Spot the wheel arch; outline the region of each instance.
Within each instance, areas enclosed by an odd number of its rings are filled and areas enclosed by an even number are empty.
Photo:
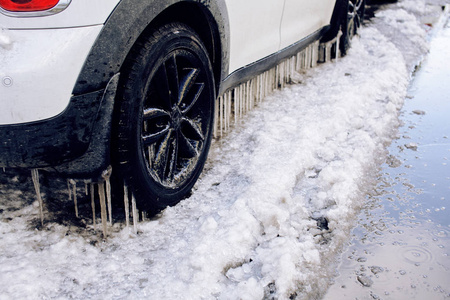
[[[121,70],[127,56],[136,42],[146,31],[170,22],[182,22],[194,29],[200,37],[207,48],[213,67],[217,91],[221,81],[226,75],[228,71],[228,65],[229,45],[228,41],[229,31],[227,8],[224,0],[207,1],[203,0],[174,0],[170,1],[158,0],[147,1],[137,0],[122,0],[108,19],[89,55],[74,87],[73,94],[77,95],[104,89],[111,78]]]
[[[196,30],[198,35],[203,38],[212,62],[217,93],[220,83],[226,76],[228,69],[229,44],[228,43],[229,29],[227,9],[224,0],[121,0],[104,25],[104,27],[91,50],[80,73],[73,90],[73,98],[81,97],[86,99],[83,105],[92,107],[96,114],[95,120],[86,125],[89,130],[86,134],[89,141],[85,147],[91,149],[80,156],[74,157],[67,163],[61,163],[54,170],[69,177],[95,179],[97,175],[111,164],[111,138],[115,97],[118,87],[117,83],[124,63],[133,46],[141,35],[147,30],[168,22],[182,22]],[[95,94],[103,95],[97,101],[92,97],[83,96]],[[188,16],[183,16],[182,9],[193,14]]]
[[[198,34],[208,53],[213,68],[216,92],[219,90],[220,83],[227,74],[228,70],[228,27],[227,18],[217,18],[217,16],[221,16],[227,11],[222,8],[219,15],[216,8],[202,4],[204,3],[191,1],[181,1],[169,7],[160,13],[151,23],[146,30],[156,28],[168,23],[177,22],[185,24],[194,30]]]

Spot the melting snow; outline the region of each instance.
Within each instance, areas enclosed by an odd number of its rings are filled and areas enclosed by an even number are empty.
[[[427,48],[426,31],[409,8],[412,1],[405,1],[408,5],[394,5],[361,31],[361,37],[355,39],[348,55],[335,63],[327,63],[295,75],[297,84],[288,86],[266,98],[224,137],[214,142],[206,168],[191,197],[174,207],[166,209],[158,218],[137,224],[138,234],[130,233],[129,229],[115,230],[106,241],[97,243],[70,227],[47,221],[42,231],[32,229],[33,220],[39,219],[39,207],[37,203],[26,205],[16,199],[25,197],[21,191],[7,190],[4,184],[0,196],[0,298],[72,298],[223,299],[300,298],[317,297],[324,293],[334,272],[333,260],[346,241],[355,217],[380,163],[385,159],[385,147],[395,135],[398,124],[398,113],[405,99],[411,68]],[[421,46],[412,53],[398,45],[412,43]]]

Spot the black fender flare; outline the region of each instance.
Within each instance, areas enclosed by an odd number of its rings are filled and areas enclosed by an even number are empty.
[[[211,30],[216,32],[210,32],[213,40],[217,34],[216,41],[212,42],[211,56],[215,72],[221,72],[215,75],[218,83],[224,78],[228,72],[229,40],[229,28],[227,8],[224,0],[125,0],[121,0],[109,17],[88,56],[73,90],[73,95],[84,94],[105,88],[110,79],[119,72],[130,50],[144,30],[156,22],[161,21],[157,18],[177,5],[196,5],[205,16],[185,16],[187,21],[190,17],[193,21],[203,18],[208,20]],[[219,48],[221,53],[216,53]]]

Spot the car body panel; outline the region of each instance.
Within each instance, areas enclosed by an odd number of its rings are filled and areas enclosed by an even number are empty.
[[[230,73],[240,68],[265,57],[279,50],[280,32],[280,26],[283,10],[283,4],[284,0],[248,0],[244,1],[236,0],[226,0],[230,22]]]
[[[38,29],[61,28],[78,27],[104,24],[120,0],[73,0],[66,9],[58,13],[51,15],[39,17],[11,17],[0,13],[0,26],[9,29]],[[20,15],[18,12],[16,15]],[[28,14],[22,14],[26,16]]]
[[[285,48],[302,39],[323,27],[330,24],[331,17],[333,12],[335,0],[319,0],[309,1],[285,0],[283,15],[280,31],[281,32],[280,43],[280,49]]]
[[[68,106],[77,77],[83,66],[86,58],[90,50],[102,28],[102,24],[96,26],[60,29],[36,30],[10,30],[6,33],[11,40],[11,44],[7,47],[0,47],[0,79],[2,83],[0,87],[0,124],[12,124],[32,122],[50,118],[59,114]]]

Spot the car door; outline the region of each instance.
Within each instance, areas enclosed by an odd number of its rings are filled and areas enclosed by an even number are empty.
[[[230,36],[230,55],[229,72],[231,73],[236,70],[250,64],[278,51],[280,43],[280,25],[283,12],[284,0],[227,0],[226,3],[229,16]]]
[[[285,0],[282,20],[281,25],[280,50],[312,34],[330,23],[331,17],[336,0]]]

